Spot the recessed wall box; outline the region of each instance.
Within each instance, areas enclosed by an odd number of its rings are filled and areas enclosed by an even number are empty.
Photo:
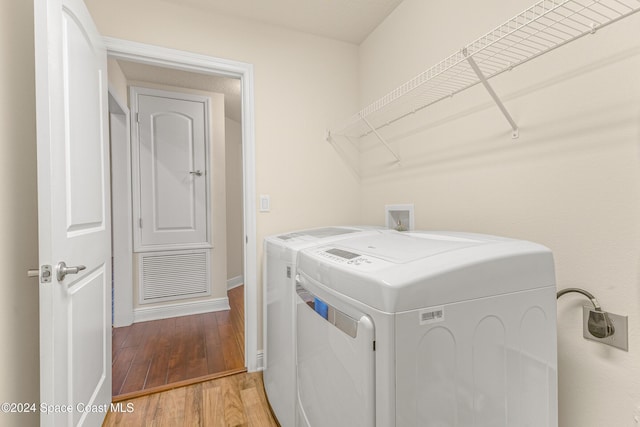
[[[387,227],[399,231],[409,231],[414,229],[414,204],[399,204],[397,205],[385,205],[385,222]]]

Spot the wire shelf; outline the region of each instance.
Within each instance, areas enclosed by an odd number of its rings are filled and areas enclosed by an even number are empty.
[[[345,121],[342,126],[330,131],[329,135],[340,135],[354,140],[373,133],[384,143],[377,131],[440,101],[483,82],[482,77],[489,79],[612,23],[640,11],[640,0],[542,0],[466,46],[366,107]],[[481,75],[472,67],[476,63]]]

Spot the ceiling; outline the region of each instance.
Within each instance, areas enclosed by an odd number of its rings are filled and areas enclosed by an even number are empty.
[[[151,83],[224,94],[225,98],[225,116],[238,122],[241,122],[241,84],[239,79],[208,75],[173,69],[153,66],[141,63],[133,62],[122,60],[117,60],[125,76],[129,82],[142,82]]]
[[[403,0],[161,0],[178,5],[194,7],[209,12],[286,28],[356,44],[360,44],[397,6]],[[128,81],[145,82],[225,94],[225,116],[239,122],[241,118],[240,80],[236,79],[206,75],[122,60],[117,60]]]
[[[389,15],[402,0],[162,0],[182,6],[191,6],[210,12],[273,25],[357,44],[359,44]]]

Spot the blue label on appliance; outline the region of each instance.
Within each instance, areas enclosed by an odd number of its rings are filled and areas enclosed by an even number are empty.
[[[328,319],[328,305],[323,301],[318,298],[314,298],[314,308],[317,313],[323,317],[323,318]]]

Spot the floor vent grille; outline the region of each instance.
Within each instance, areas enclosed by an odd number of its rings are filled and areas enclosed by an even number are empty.
[[[209,249],[205,250],[194,250],[167,252],[140,253],[140,283],[141,292],[140,304],[179,299],[197,297],[210,295],[211,290],[210,281]]]

